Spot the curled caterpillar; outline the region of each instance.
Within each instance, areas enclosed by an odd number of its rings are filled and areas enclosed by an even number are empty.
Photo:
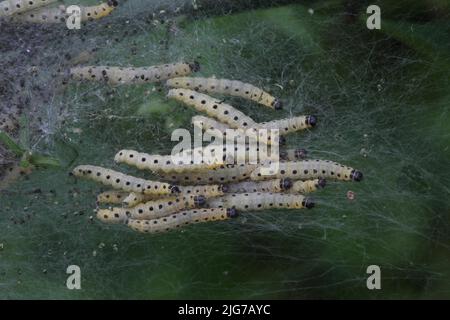
[[[237,213],[234,209],[220,208],[210,208],[208,209],[197,209],[180,212],[166,217],[150,220],[141,220],[129,219],[127,225],[135,231],[146,233],[158,233],[173,230],[191,224],[203,222],[224,220],[237,217]]]
[[[49,8],[41,8],[28,12],[20,14],[14,17],[14,21],[18,22],[39,23],[56,23],[65,22],[69,17],[66,6],[62,5],[61,6]],[[117,1],[110,0],[95,6],[80,6],[81,14],[80,18],[81,22],[91,21],[100,19],[105,17],[111,14],[118,4]]]
[[[264,129],[276,129],[280,130],[280,134],[283,135],[297,131],[303,130],[314,127],[317,122],[317,117],[312,115],[305,116],[297,116],[297,117],[275,120],[269,122],[259,123],[257,128]]]
[[[227,183],[241,181],[249,178],[252,171],[254,171],[257,167],[257,165],[245,164],[241,164],[239,165],[224,165],[205,172],[196,172],[189,174],[164,174],[160,175],[162,180],[173,182],[179,184],[197,184],[202,185],[214,183]]]
[[[331,179],[347,181],[351,180],[356,181],[361,181],[363,177],[362,172],[350,167],[345,166],[338,163],[327,160],[305,160],[301,161],[280,162],[278,171],[274,172],[269,172],[269,175],[261,175],[262,166],[258,168],[251,173],[251,180],[263,180],[277,178],[290,178],[294,180],[307,180],[319,178]]]
[[[171,89],[168,93],[168,97],[184,103],[189,106],[193,107],[199,111],[207,113],[210,116],[215,118],[233,128],[250,128],[256,126],[256,122],[252,119],[233,107],[207,95],[199,93],[195,91],[186,89]]]
[[[75,67],[70,70],[71,79],[78,80],[104,81],[112,85],[131,84],[139,84],[163,81],[175,76],[188,74],[198,71],[200,67],[197,61],[192,63],[177,63],[146,67],[124,67],[102,66],[97,66]]]
[[[227,192],[232,193],[245,193],[264,192],[268,192],[277,193],[284,192],[288,190],[292,187],[292,180],[288,178],[286,179],[276,179],[258,182],[252,181],[245,181],[233,184],[227,185]]]
[[[128,193],[120,191],[114,190],[109,190],[111,191],[106,191],[101,193],[97,195],[97,203],[102,204],[121,204],[128,195]]]
[[[105,222],[114,223],[125,223],[129,218],[133,219],[146,220],[159,218],[182,210],[200,207],[204,205],[206,200],[204,196],[198,196],[190,195],[192,196],[176,197],[172,197],[149,201],[145,203],[139,204],[132,208],[123,208],[101,209],[97,211],[97,218]]]
[[[161,194],[161,195],[180,192],[179,191],[178,187],[165,183],[147,180],[126,175],[113,170],[95,166],[87,165],[81,165],[74,168],[72,172],[74,176],[87,178],[113,187],[113,188],[123,190],[129,192],[135,192],[147,194]]]
[[[242,193],[230,194],[217,198],[211,199],[207,201],[208,206],[213,207],[220,207],[234,208],[239,211],[249,211],[282,208],[290,209],[311,208],[314,206],[314,201],[301,195],[296,194],[264,193],[256,192],[258,193]]]
[[[203,148],[195,150],[188,150],[179,156],[165,155],[150,155],[145,153],[141,153],[133,150],[120,150],[115,156],[114,160],[118,163],[125,163],[132,166],[135,166],[140,169],[145,169],[155,171],[161,171],[166,173],[171,172],[179,172],[177,173],[212,169],[219,166],[223,163],[220,158],[220,163],[212,161],[215,159],[207,159],[208,161],[203,161]],[[194,155],[195,151],[202,158],[201,163],[194,163]],[[173,163],[173,160],[178,160],[178,162]]]
[[[273,109],[282,109],[282,102],[256,86],[236,80],[232,80],[211,78],[203,78],[199,77],[195,78],[191,77],[180,77],[178,78],[174,78],[167,81],[167,85],[170,87],[177,88],[190,89],[206,93],[215,93],[240,97],[251,100]]]
[[[292,149],[280,150],[279,155],[280,155],[280,159],[286,161],[294,161],[299,160],[306,159],[308,152],[306,149],[300,148],[298,149]]]
[[[6,0],[1,2],[0,3],[0,17],[5,16],[9,16],[20,13],[28,11],[48,5],[59,0]]]
[[[318,189],[323,188],[326,186],[326,180],[322,178],[317,179],[302,181],[296,181],[292,184],[292,188],[287,192],[291,193],[298,193],[305,194],[317,191]]]

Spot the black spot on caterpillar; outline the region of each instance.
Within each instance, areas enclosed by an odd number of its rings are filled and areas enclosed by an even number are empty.
[[[28,11],[57,2],[59,0],[8,0],[0,2],[0,17],[5,16],[9,16],[20,13]]]
[[[172,155],[150,155],[145,153],[141,153],[133,150],[120,150],[115,156],[114,160],[118,163],[125,163],[132,166],[135,166],[140,169],[145,169],[155,171],[159,171],[167,173],[170,172],[179,172],[177,173],[204,170],[208,170],[219,166],[223,163],[221,158],[220,163],[212,161],[213,159],[208,163],[202,160],[203,163],[194,163],[194,158],[193,153],[197,152],[200,157],[203,153],[203,149],[196,149],[188,151],[186,151],[186,156],[184,153],[178,158],[178,162],[174,163]]]
[[[102,204],[121,204],[128,195],[128,193],[120,191],[112,190],[108,191],[106,191],[101,193],[97,195],[97,203]]]
[[[245,181],[233,184],[227,184],[227,192],[232,193],[245,193],[264,192],[268,192],[277,193],[284,192],[288,190],[292,187],[292,180],[288,179],[276,179],[258,182],[252,181]]]
[[[289,209],[312,208],[314,204],[313,200],[302,195],[293,194],[271,193],[262,193],[259,192],[255,193],[240,193],[230,194],[217,198],[211,199],[207,201],[208,206],[213,207],[221,207],[234,208],[239,211],[250,211],[270,209],[283,208]]]
[[[245,164],[239,165],[224,165],[205,172],[194,172],[190,174],[164,174],[160,175],[162,180],[169,181],[179,184],[194,184],[202,185],[214,183],[227,183],[241,181],[249,178],[251,172],[257,168],[257,165]]]
[[[250,84],[235,80],[220,79],[212,78],[204,78],[198,77],[194,78],[190,77],[181,77],[177,78],[174,78],[167,81],[167,86],[174,88],[180,88],[193,90],[206,93],[215,93],[240,97],[251,100],[273,109],[281,109],[282,105],[281,101],[270,95],[270,94],[255,86]]]
[[[326,180],[322,178],[317,179],[304,181],[295,181],[292,186],[292,188],[287,192],[292,193],[298,193],[305,194],[314,192],[321,188],[324,188],[326,185]]]
[[[327,160],[305,160],[301,161],[280,162],[278,172],[269,172],[269,175],[261,175],[262,166],[258,168],[251,173],[251,180],[263,180],[277,178],[290,178],[294,180],[307,180],[319,178],[348,181],[350,180],[357,181],[361,181],[364,175],[359,171],[353,168],[342,165],[338,163]]]
[[[141,220],[129,219],[127,225],[135,231],[146,233],[158,233],[178,229],[184,226],[191,224],[204,222],[224,220],[237,217],[237,213],[234,209],[220,208],[211,208],[207,209],[197,209],[180,212],[166,217],[150,220]]]
[[[271,121],[258,124],[258,128],[263,129],[276,129],[280,130],[280,135],[284,135],[293,132],[303,130],[314,127],[317,122],[317,117],[312,115],[305,116],[299,116],[291,118],[276,120]]]
[[[220,102],[219,100],[204,94],[199,93],[195,91],[186,89],[171,89],[168,93],[168,97],[184,103],[189,106],[193,107],[199,111],[204,112],[211,116],[228,125],[232,128],[250,128],[256,126],[256,122],[252,119],[230,105]]]
[[[81,165],[74,168],[72,172],[74,176],[87,178],[113,187],[113,188],[123,190],[129,192],[135,192],[147,194],[161,194],[161,195],[179,192],[178,187],[165,183],[147,180],[126,175],[113,170],[95,166],[87,165]]]
[[[79,80],[104,81],[112,85],[131,84],[138,84],[156,82],[167,80],[169,78],[182,74],[189,74],[200,69],[197,62],[193,63],[177,63],[154,66],[146,67],[124,67],[102,66],[96,66],[76,67],[71,69],[70,72],[72,79]]]
[[[280,150],[279,155],[280,153],[280,159],[286,161],[295,161],[305,159],[307,158],[308,151],[306,149],[300,148],[298,149],[294,149]]]
[[[103,221],[111,223],[125,223],[129,218],[132,219],[146,220],[160,218],[182,210],[200,207],[204,205],[206,200],[204,196],[189,195],[191,196],[175,197],[171,197],[149,201],[145,203],[139,204],[132,208],[123,208],[101,209],[97,211],[97,218]]]
[[[69,16],[67,13],[67,9],[65,5],[61,5],[57,7],[47,8],[48,7],[38,9],[17,15],[12,19],[17,22],[39,23],[43,23],[47,24],[52,23],[61,23],[66,21]],[[79,6],[81,11],[81,22],[97,20],[110,15],[115,8],[118,4],[117,1],[108,1],[95,6]]]

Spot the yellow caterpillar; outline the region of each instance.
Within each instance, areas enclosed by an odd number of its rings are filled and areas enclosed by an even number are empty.
[[[14,17],[14,21],[20,22],[37,23],[56,23],[65,22],[69,17],[66,6],[62,5],[61,6],[49,8],[41,8],[28,12],[20,14]],[[81,22],[91,21],[100,19],[105,17],[111,14],[118,5],[117,1],[110,0],[95,6],[79,6],[81,11]]]
[[[59,0],[8,0],[0,2],[0,17],[5,16],[9,16],[20,13],[28,11],[48,5]]]
[[[211,164],[202,160],[201,163],[195,164],[193,160],[193,152],[198,152],[199,156],[202,156],[203,149],[198,149],[196,150],[187,151],[183,153],[183,157],[179,156],[180,162],[174,163],[171,155],[150,155],[145,153],[141,153],[133,150],[120,150],[115,156],[114,160],[118,163],[125,163],[132,166],[135,166],[140,169],[145,169],[155,171],[161,171],[166,173],[171,172],[179,172],[177,173],[212,169],[219,166],[223,163],[220,158],[220,163],[211,160]]]
[[[277,178],[290,178],[294,180],[307,180],[321,178],[340,180],[347,181],[351,180],[356,181],[361,181],[363,177],[363,173],[350,167],[342,165],[338,163],[327,160],[305,160],[301,161],[280,162],[278,172],[269,172],[269,175],[262,175],[261,172],[262,168],[260,167],[255,170],[251,174],[251,180],[263,180]]]
[[[250,211],[270,209],[281,208],[291,209],[310,208],[314,206],[313,200],[297,194],[263,193],[258,192],[256,193],[243,193],[231,194],[208,200],[207,203],[209,207],[220,207],[234,208],[239,211]]]
[[[165,183],[147,180],[126,175],[116,171],[95,166],[87,165],[81,165],[74,168],[72,172],[74,176],[87,178],[113,187],[113,188],[123,190],[129,192],[135,192],[147,194],[161,194],[161,195],[179,192],[178,187]]]
[[[215,183],[226,183],[235,182],[247,179],[250,177],[250,173],[256,169],[258,165],[242,164],[240,165],[224,165],[205,172],[196,172],[189,174],[164,174],[160,175],[163,180],[168,181],[175,182],[178,184],[199,184],[201,185]]]
[[[250,128],[256,126],[256,122],[252,119],[230,105],[224,103],[217,99],[204,94],[199,93],[195,91],[186,89],[171,89],[168,93],[168,97],[184,103],[189,106],[193,107],[199,111],[207,113],[210,116],[215,118],[233,128]]]
[[[142,220],[128,219],[127,225],[134,230],[143,233],[159,233],[181,228],[181,227],[196,223],[224,220],[237,217],[237,213],[234,209],[220,208],[210,208],[208,209],[197,209],[180,212],[166,217],[150,220]]]
[[[170,197],[157,200],[149,201],[145,203],[139,204],[132,208],[123,208],[101,209],[97,211],[97,218],[105,222],[114,223],[125,223],[129,218],[133,219],[146,220],[160,218],[179,211],[203,206],[205,203],[205,197],[190,195],[192,196],[176,197]]]
[[[197,61],[192,63],[177,63],[146,67],[125,67],[103,66],[97,66],[75,67],[70,70],[71,79],[78,80],[104,81],[112,85],[131,84],[139,84],[163,81],[175,76],[188,74],[198,71],[200,67]]]
[[[223,79],[194,77],[177,77],[179,78],[174,78],[167,81],[167,86],[174,88],[180,88],[193,90],[206,93],[215,93],[240,97],[251,100],[273,109],[282,109],[282,102],[256,86],[240,81]]]
[[[259,123],[258,126],[259,129],[276,129],[280,130],[280,135],[284,135],[290,133],[311,128],[315,126],[317,122],[317,117],[312,115],[305,116],[297,116],[297,117],[275,120],[269,122]]]
[[[292,180],[288,179],[272,179],[274,180],[260,181],[262,182],[249,181],[245,181],[233,184],[227,185],[227,192],[232,193],[245,193],[264,192],[268,192],[277,193],[284,192],[288,190],[292,187]]]
[[[292,149],[280,150],[279,155],[280,153],[280,159],[286,161],[295,161],[305,159],[307,156],[308,152],[306,149],[300,148],[298,149]]]
[[[296,181],[292,184],[292,188],[287,192],[289,193],[298,193],[305,194],[317,191],[320,188],[324,188],[326,185],[326,180],[322,178],[317,179],[304,181]]]
[[[124,200],[127,197],[128,193],[120,191],[114,190],[109,190],[111,191],[106,191],[101,193],[97,195],[97,203],[102,204],[121,204]]]

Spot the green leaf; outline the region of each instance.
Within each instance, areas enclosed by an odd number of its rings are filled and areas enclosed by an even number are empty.
[[[26,150],[12,139],[7,133],[2,130],[0,130],[0,142],[1,142],[12,152],[17,156],[22,156],[25,152]]]

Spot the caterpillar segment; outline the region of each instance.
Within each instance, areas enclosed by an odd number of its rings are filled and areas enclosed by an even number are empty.
[[[70,75],[72,79],[77,80],[100,81],[105,82],[111,85],[143,84],[164,81],[172,77],[182,74],[188,74],[198,71],[200,67],[198,62],[188,63],[183,62],[181,63],[177,63],[154,66],[146,67],[127,67],[105,66],[95,66],[75,67],[70,70]]]
[[[159,233],[179,229],[188,225],[197,223],[224,220],[237,217],[238,215],[235,209],[221,208],[209,208],[207,209],[199,209],[189,210],[177,213],[162,218],[147,220],[127,219],[127,225],[133,230],[144,233]]]
[[[294,132],[309,129],[315,127],[317,123],[317,117],[313,115],[309,115],[305,116],[300,116],[289,118],[260,123],[257,126],[257,128],[262,129],[278,129],[281,135],[283,135]]]
[[[314,201],[310,198],[304,197],[303,195],[295,194],[269,193],[267,192],[259,192],[255,193],[241,193],[229,194],[222,197],[211,199],[206,202],[209,207],[220,207],[234,208],[240,212],[249,211],[253,211],[279,208],[292,209],[310,208],[314,207]]]
[[[227,193],[246,193],[265,192],[269,192],[276,193],[285,192],[291,189],[293,184],[291,179],[287,178],[288,179],[276,179],[264,181],[257,182],[253,181],[245,181],[233,184],[227,185]]]
[[[299,161],[280,162],[277,171],[267,170],[267,168],[259,167],[251,173],[251,179],[255,181],[277,178],[290,178],[294,180],[308,180],[320,178],[345,181],[361,181],[363,177],[362,172],[350,167],[334,162],[327,160],[305,160]],[[265,175],[261,174],[263,169],[270,171]]]
[[[204,196],[198,196],[190,195],[192,196],[172,197],[149,201],[145,203],[139,204],[132,208],[120,208],[118,207],[110,209],[100,209],[97,213],[97,218],[105,222],[114,223],[124,223],[129,219],[148,220],[163,217],[182,210],[196,208],[203,206],[206,200]]]
[[[279,155],[280,153],[280,159],[286,161],[293,161],[302,160],[307,158],[308,152],[306,149],[302,148],[297,148],[299,149],[292,149],[280,150]]]
[[[39,8],[49,5],[58,1],[59,0],[7,0],[0,2],[0,17],[12,16],[13,15],[25,12]]]
[[[251,84],[236,80],[196,77],[180,77],[171,79],[166,82],[167,86],[174,88],[192,89],[199,92],[235,96],[254,101],[267,107],[278,110],[282,108],[282,102],[263,90]]]
[[[326,180],[322,178],[310,180],[302,181],[296,181],[292,184],[292,188],[287,192],[289,193],[295,193],[306,194],[314,192],[325,187],[326,185]]]
[[[113,170],[90,165],[81,165],[73,169],[72,173],[74,176],[89,179],[99,183],[113,187],[115,189],[122,190],[128,192],[134,192],[147,194],[164,195],[171,194],[179,192],[179,188],[170,184],[156,181],[147,180],[123,174]]]
[[[111,191],[106,191],[101,193],[97,195],[97,203],[100,204],[121,204],[128,195],[128,193],[120,191],[114,190],[109,190]]]

